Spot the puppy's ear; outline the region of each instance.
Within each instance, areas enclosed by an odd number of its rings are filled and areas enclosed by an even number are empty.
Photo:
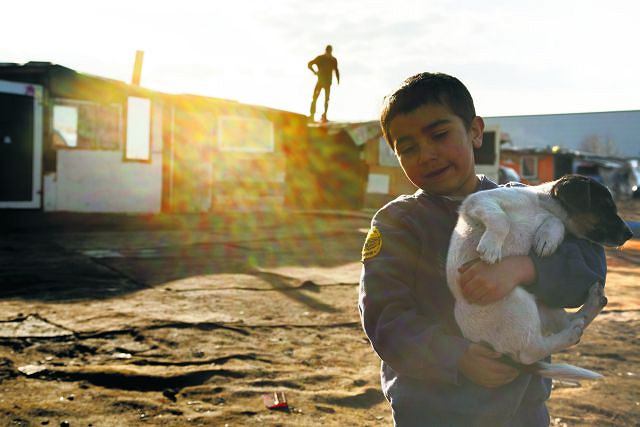
[[[569,211],[584,211],[589,209],[591,205],[591,192],[590,179],[580,175],[565,175],[552,187],[551,196],[555,198]]]

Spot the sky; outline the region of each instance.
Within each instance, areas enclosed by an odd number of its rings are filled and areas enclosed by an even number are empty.
[[[286,0],[181,1],[111,0],[106,1],[32,0],[23,2],[11,1],[3,5],[3,22],[0,26],[0,62],[48,61],[91,74],[130,82],[136,50],[145,51],[141,85],[162,92],[205,95],[307,114],[316,77],[307,69],[307,63],[331,44],[340,69],[341,83],[332,87],[328,119],[339,121],[377,120],[383,97],[394,90],[405,78],[423,71],[445,72],[461,79],[473,94],[478,115],[491,116],[629,110],[640,110],[640,56],[638,52],[640,4],[637,0],[476,1],[424,0],[363,1],[335,0],[312,1]]]

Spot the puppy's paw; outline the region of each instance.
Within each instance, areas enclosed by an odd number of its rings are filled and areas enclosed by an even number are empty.
[[[502,257],[501,251],[502,247],[501,243],[499,242],[485,233],[482,237],[476,249],[481,259],[485,262],[492,264],[500,261]]]
[[[585,328],[585,320],[583,317],[579,317],[572,320],[569,329],[569,340],[572,346],[579,343]]]
[[[535,232],[533,242],[533,248],[538,256],[547,256],[553,254],[564,239],[565,230],[563,223],[557,218],[553,217],[549,217],[543,222]]]
[[[589,292],[589,296],[587,301],[593,301],[593,304],[598,306],[602,309],[606,305],[608,301],[605,295],[604,289],[604,285],[598,281],[590,288]]]
[[[557,238],[553,233],[549,232],[546,228],[542,230],[538,230],[534,237],[533,247],[537,255],[542,257],[550,255],[554,253],[560,244],[562,240]]]

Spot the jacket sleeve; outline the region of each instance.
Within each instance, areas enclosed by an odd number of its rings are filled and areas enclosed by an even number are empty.
[[[413,287],[416,274],[416,264],[420,259],[421,243],[417,234],[405,222],[378,214],[372,222],[372,229],[376,227],[380,237],[380,249],[374,256],[376,246],[365,243],[365,249],[369,249],[368,255],[363,255],[363,264],[359,292],[359,310],[364,330],[378,356],[399,374],[421,379],[427,379],[455,384],[458,380],[457,362],[468,347],[469,342],[458,336],[447,335],[441,325],[426,314],[419,313]]]
[[[605,283],[607,267],[604,249],[600,245],[568,235],[555,253],[547,257],[539,257],[533,251],[530,255],[534,263],[537,275],[536,282],[526,288],[535,295],[547,306],[556,308],[567,307],[580,307],[586,300],[590,287],[597,281]]]

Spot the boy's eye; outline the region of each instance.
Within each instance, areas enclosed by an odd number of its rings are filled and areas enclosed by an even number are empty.
[[[446,137],[448,133],[448,131],[442,131],[434,134],[433,137],[434,139],[438,140],[442,139]]]
[[[416,151],[418,145],[414,144],[404,144],[399,147],[397,147],[397,151],[399,155],[407,155],[411,154]]]

